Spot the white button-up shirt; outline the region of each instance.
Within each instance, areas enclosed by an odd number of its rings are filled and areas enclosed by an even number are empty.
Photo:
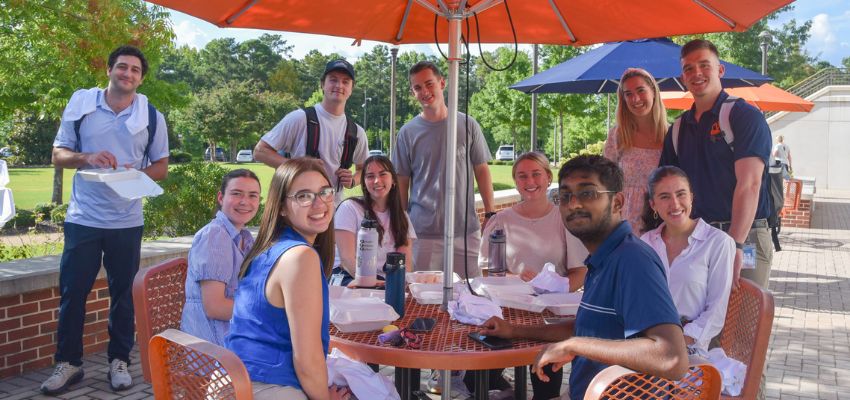
[[[735,253],[735,244],[733,239],[724,232],[711,226],[699,218],[696,227],[688,239],[688,245],[671,263],[667,258],[667,249],[661,234],[665,224],[642,235],[641,239],[652,247],[661,259],[667,271],[668,284],[674,302],[681,317],[689,322],[683,326],[685,335],[693,338],[700,349],[707,351],[710,340],[719,334],[724,324],[733,276],[733,265]]]

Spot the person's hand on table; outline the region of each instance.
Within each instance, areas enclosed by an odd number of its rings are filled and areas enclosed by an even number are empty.
[[[331,400],[348,400],[351,396],[351,390],[347,387],[342,387],[335,385],[333,385],[328,388],[330,397]]]
[[[689,336],[685,335],[684,338],[686,345],[690,346],[694,344],[695,344],[695,339]]]
[[[479,334],[499,337],[509,339],[514,338],[514,326],[510,323],[498,317],[491,317],[480,326]]]
[[[537,273],[537,272],[530,270],[522,270],[522,271],[519,276],[522,280],[526,282],[530,281],[536,277]]]
[[[558,371],[567,363],[572,361],[575,356],[568,348],[569,344],[569,340],[563,341],[548,345],[538,354],[534,363],[532,366],[532,372],[536,374],[539,379],[544,382],[549,382],[549,377],[544,373],[543,368],[547,365],[552,364],[552,371]]]

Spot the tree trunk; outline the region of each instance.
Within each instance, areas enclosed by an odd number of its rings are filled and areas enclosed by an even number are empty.
[[[53,189],[52,192],[51,202],[58,204],[63,204],[63,168],[54,165]]]

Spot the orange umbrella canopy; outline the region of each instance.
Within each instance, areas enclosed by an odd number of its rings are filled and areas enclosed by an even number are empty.
[[[806,100],[770,84],[766,84],[756,87],[744,87],[725,89],[730,95],[742,98],[749,103],[763,111],[776,111],[809,112],[814,107],[814,103]],[[661,92],[661,98],[666,108],[673,109],[690,109],[693,103],[693,95],[689,92]]]
[[[458,9],[459,5],[465,5],[465,11],[476,11],[480,41],[486,43],[514,43],[508,12],[502,0],[183,0],[147,0],[154,3],[198,17],[221,27],[252,28],[328,35],[392,43],[433,43],[435,39],[435,12],[445,13],[441,5],[445,4],[448,10]],[[653,0],[649,2],[628,0],[512,0],[507,3],[518,43],[587,45],[595,43],[653,37],[723,31],[743,31],[764,16],[793,0]],[[436,27],[438,41],[445,43],[448,33],[446,20],[442,17]],[[471,25],[472,39],[476,42],[476,19],[471,16],[467,20]]]

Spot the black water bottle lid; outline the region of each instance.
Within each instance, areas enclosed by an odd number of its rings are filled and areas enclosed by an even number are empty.
[[[386,264],[391,265],[405,265],[405,254],[398,252],[390,252],[386,254]]]
[[[360,226],[363,228],[376,228],[377,226],[377,221],[373,219],[368,218],[364,218],[361,223]]]

